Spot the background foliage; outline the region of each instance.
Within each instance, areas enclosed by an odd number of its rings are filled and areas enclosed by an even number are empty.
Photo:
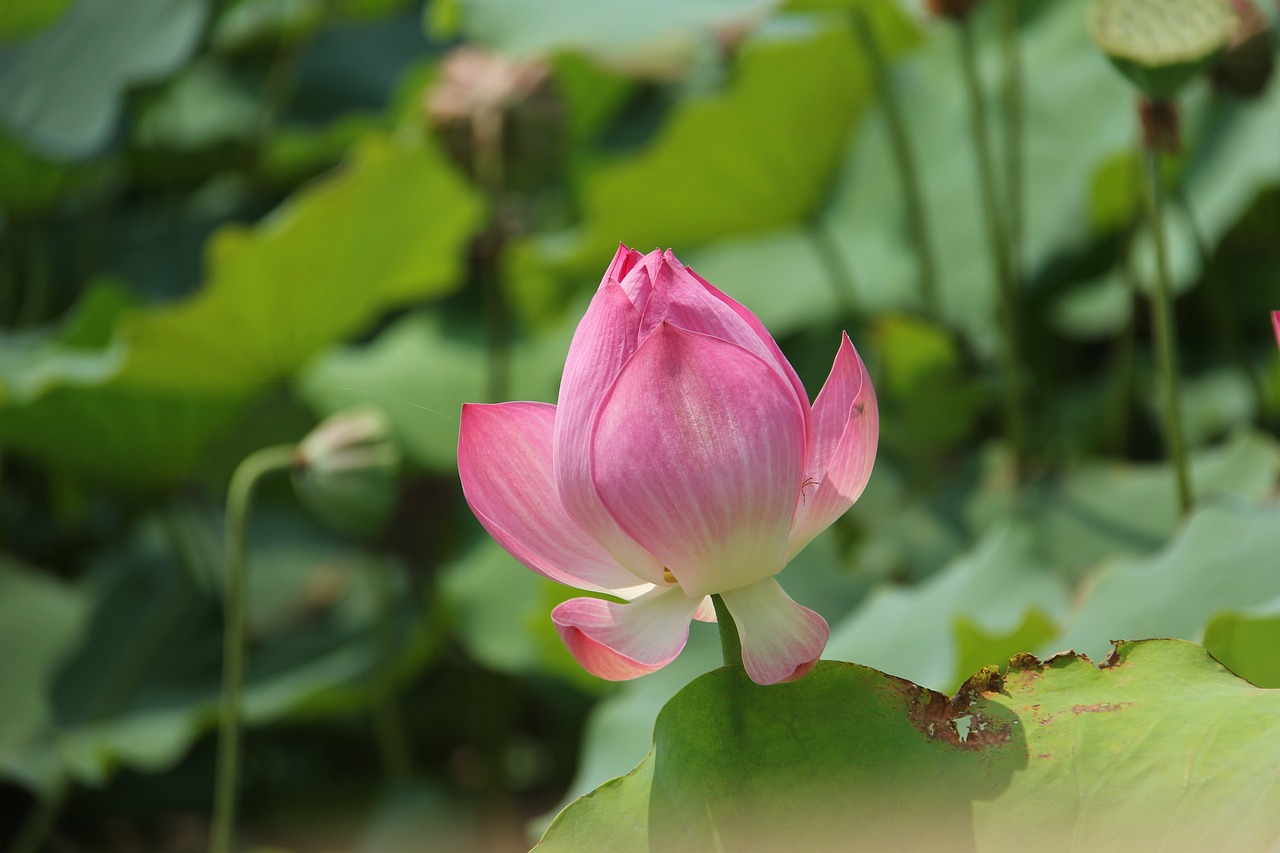
[[[982,666],[1070,647],[1101,660],[1115,638],[1173,637],[1203,643],[1220,662],[1261,688],[1280,688],[1280,445],[1280,362],[1267,320],[1280,298],[1280,83],[1247,100],[1198,81],[1182,98],[1183,153],[1171,162],[1169,224],[1196,510],[1182,520],[1162,447],[1147,309],[1154,263],[1139,200],[1135,95],[1087,37],[1084,0],[1019,2],[1024,103],[1020,282],[1030,453],[1019,463],[1003,433],[997,279],[986,246],[955,28],[911,5],[854,0],[554,0],[227,0],[6,1],[0,12],[0,549],[0,844],[25,831],[61,850],[200,850],[205,845],[221,655],[222,507],[233,466],[254,448],[299,439],[322,417],[359,401],[381,406],[407,459],[393,518],[365,539],[327,530],[301,508],[282,478],[264,491],[251,533],[251,630],[244,838],[257,848],[523,850],[569,799],[634,768],[649,788],[624,780],[602,791],[644,814],[651,791],[676,803],[691,778],[645,763],[661,706],[719,661],[713,628],[696,624],[688,650],[665,671],[619,686],[583,674],[556,640],[547,613],[567,593],[520,567],[484,535],[462,502],[455,471],[457,416],[462,401],[553,398],[569,336],[617,243],[666,247],[760,315],[815,393],[847,328],[875,379],[885,432],[865,497],[785,571],[787,590],[832,623],[829,663],[810,687],[870,704],[892,675],[949,694]],[[545,80],[506,105],[497,179],[469,127],[430,113],[448,51],[464,42],[545,66]],[[857,21],[871,30],[915,155],[937,275],[938,306],[930,306],[873,58]],[[1195,701],[1230,703],[1247,687],[1182,645],[1133,645],[1138,667],[1183,678]],[[982,80],[994,105],[1002,84],[994,2],[974,17]],[[973,807],[975,837],[994,848],[1020,813]],[[723,673],[693,683],[658,723],[670,727],[697,691],[730,689]],[[1110,674],[1068,657],[1054,670],[1081,689]],[[1009,788],[1033,809],[1045,779],[1029,772]],[[1139,727],[1167,725],[1156,702]],[[989,711],[1031,700],[1013,689]]]

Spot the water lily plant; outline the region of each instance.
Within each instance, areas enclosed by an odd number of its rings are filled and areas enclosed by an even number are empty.
[[[765,685],[800,678],[814,666],[830,634],[824,618],[790,599],[775,579],[791,558],[854,503],[871,475],[878,435],[878,412],[870,377],[847,335],[843,335],[828,379],[813,405],[794,370],[758,317],[679,262],[670,251],[643,254],[623,246],[618,250],[571,342],[556,404],[524,402],[463,406],[459,441],[459,471],[466,500],[486,530],[520,562],[545,577],[582,590],[612,596],[572,598],[553,609],[552,620],[566,647],[584,668],[602,679],[625,680],[651,672],[674,660],[686,643],[691,620],[717,621],[712,595],[735,626],[743,663],[752,680]]]

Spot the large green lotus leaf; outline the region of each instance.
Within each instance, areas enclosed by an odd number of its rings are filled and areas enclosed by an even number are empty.
[[[1280,619],[1280,597],[1262,605],[1225,611],[1214,616],[1205,627],[1203,643],[1208,651],[1235,673],[1261,687],[1280,688]]]
[[[373,402],[388,413],[399,443],[414,461],[429,469],[449,471],[456,469],[458,421],[463,402],[485,402],[488,362],[482,334],[468,322],[457,322],[438,313],[417,312],[391,326],[368,345],[334,350],[321,357],[300,377],[302,397],[324,415],[361,402]],[[563,324],[541,336],[517,342],[510,353],[511,381],[506,398],[553,402],[573,328]]]
[[[1082,23],[1086,3],[1080,0],[1049,4],[1023,26],[1020,41],[1025,77],[1025,174],[1023,263],[1033,275],[1057,254],[1090,240],[1089,181],[1098,165],[1133,140],[1132,93],[1092,45]],[[996,280],[990,260],[956,37],[941,30],[925,51],[895,68],[893,82],[910,134],[923,190],[930,237],[937,263],[944,314],[967,331],[980,347],[995,347]],[[876,113],[851,145],[845,170],[823,219],[857,285],[859,305],[869,310],[920,304],[913,244],[888,136],[882,118]],[[998,68],[995,39],[979,40],[984,69]],[[993,72],[987,92],[991,105],[997,93]]]
[[[621,775],[643,758],[650,746],[654,721],[664,704],[686,683],[718,666],[722,659],[717,632],[712,625],[693,623],[688,643],[677,659],[659,671],[627,683],[598,704],[588,720],[578,770],[561,805],[539,819],[544,827],[563,806],[614,776]],[[866,592],[867,584],[839,559],[835,531],[827,531],[807,546],[778,577],[790,596],[834,622],[849,612]]]
[[[558,0],[532,5],[515,0],[450,0],[437,5],[450,7],[449,18],[456,21],[467,38],[507,54],[525,56],[569,49],[590,54],[607,61],[642,67],[657,73],[674,60],[687,59],[696,50],[699,39],[708,38],[716,29],[757,19],[779,4],[780,0],[630,0],[602,4],[591,0]],[[433,17],[442,14],[433,9]]]
[[[1197,646],[1171,639],[1121,643],[1102,669],[1070,653],[1044,662],[1021,656],[1003,679],[989,669],[974,678],[952,699],[860,665],[825,661],[799,682],[765,687],[751,683],[739,668],[722,668],[697,679],[673,698],[656,721],[653,750],[632,774],[608,783],[562,812],[536,849],[541,851],[602,850],[642,853],[655,850],[830,851],[857,849],[1004,851],[1270,849],[1280,835],[1280,787],[1268,784],[1280,755],[1280,692],[1258,689],[1234,676]]]
[[[1085,463],[1045,491],[1033,507],[1034,525],[1053,564],[1066,574],[1074,576],[1108,556],[1149,554],[1164,545],[1178,525],[1174,472],[1167,464],[1125,464],[1110,462]],[[1220,446],[1194,454],[1191,469],[1195,492],[1201,501],[1241,501],[1257,504],[1272,492],[1280,451],[1274,439],[1260,433],[1242,433]]]
[[[1087,588],[1087,595],[1055,647],[1070,647],[1094,654],[1104,652],[1109,639],[1117,637],[1158,636],[1198,639],[1211,618],[1221,610],[1248,607],[1280,597],[1280,572],[1276,572],[1276,554],[1280,553],[1280,504],[1259,507],[1208,505],[1196,512],[1164,550],[1150,557],[1119,559],[1107,564]]]
[[[0,716],[0,773],[8,756],[46,728],[52,715],[49,693],[57,671],[69,652],[73,650],[86,621],[88,602],[82,592],[47,575],[38,574],[0,557],[0,648],[7,650],[0,668],[0,695],[4,696],[4,712]]]
[[[951,689],[974,670],[960,671],[959,666],[985,651],[983,646],[975,647],[984,635],[990,642],[984,664],[998,663],[1008,657],[1006,638],[1018,639],[1028,631],[1028,619],[1060,625],[1066,620],[1071,595],[1064,581],[1051,568],[1031,531],[1024,526],[1005,524],[990,530],[971,552],[955,560],[932,577],[915,587],[880,586],[847,620],[834,626],[824,657],[831,659],[857,659],[884,671],[935,688]],[[958,633],[963,633],[965,646],[960,645]]]
[[[52,24],[66,11],[72,0],[6,0],[0,6],[0,40],[9,40],[29,37]]]
[[[607,685],[581,668],[562,644],[550,618],[551,610],[560,603],[584,593],[541,577],[516,561],[495,542],[486,537],[444,568],[440,578],[440,592],[459,638],[473,659],[491,670],[527,676],[552,675],[592,691],[604,690]]]
[[[136,301],[114,284],[106,280],[94,282],[59,326],[35,333],[0,335],[0,439],[8,449],[46,459],[53,468],[129,486],[171,482],[187,474],[198,464],[209,440],[226,429],[243,407],[243,399],[224,394],[204,395],[190,393],[200,389],[177,389],[161,392],[128,387],[117,380],[128,355],[126,347],[111,340],[119,317],[136,308]]]
[[[861,57],[847,29],[827,27],[817,18],[761,30],[739,48],[728,86],[711,94],[690,94],[677,103],[650,144],[626,157],[587,170],[581,189],[582,233],[560,250],[575,269],[591,268],[620,241],[636,247],[666,246],[689,247],[712,239],[787,225],[813,212],[826,196],[831,175],[852,122],[869,101],[870,83]],[[886,51],[901,52],[915,32],[898,17],[888,16],[882,28],[889,33]]]
[[[191,299],[134,316],[124,329],[132,350],[121,381],[148,388],[197,388],[208,394],[218,389],[239,390],[291,373],[324,347],[363,328],[390,306],[446,292],[458,284],[464,243],[477,227],[482,209],[476,193],[460,179],[435,147],[406,139],[371,136],[358,145],[345,169],[306,188],[254,229],[228,225],[214,235],[208,250],[208,280]]]
[[[47,787],[66,777],[99,785],[121,766],[156,772],[172,765],[217,720],[221,691],[222,622],[218,572],[222,565],[217,531],[207,519],[179,519],[164,529],[146,527],[134,546],[95,565],[79,592],[92,603],[87,625],[46,696],[52,710],[42,735],[3,757],[11,773],[35,787]],[[393,572],[386,586],[392,596],[397,665],[413,669],[429,648],[394,564],[325,539],[321,531],[264,510],[250,537],[250,644],[244,708],[247,723],[260,726],[285,717],[346,714],[368,701],[377,643],[379,573]],[[185,565],[174,563],[173,552],[182,554]]]
[[[108,142],[126,90],[131,85],[161,77],[175,70],[195,49],[206,19],[206,0],[117,0],[111,3],[77,0],[55,23],[25,40],[0,45],[0,122],[42,154],[59,159],[83,158],[101,149]]]

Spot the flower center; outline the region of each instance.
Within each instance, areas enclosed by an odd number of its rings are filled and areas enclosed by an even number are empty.
[[[673,574],[668,568],[664,567],[663,569],[664,579],[667,583],[673,584],[677,584],[678,582],[676,578]]]

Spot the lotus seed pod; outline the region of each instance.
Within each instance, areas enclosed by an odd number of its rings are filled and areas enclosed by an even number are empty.
[[[1212,80],[1217,88],[1245,98],[1256,97],[1264,91],[1274,69],[1275,35],[1265,16],[1251,0],[1230,0],[1238,19],[1238,25],[1225,51],[1213,67]]]
[[[1091,35],[1116,67],[1152,101],[1168,100],[1185,84],[1208,67],[1229,42],[1237,26],[1237,18],[1226,0],[1096,0],[1090,11],[1089,24]]]

